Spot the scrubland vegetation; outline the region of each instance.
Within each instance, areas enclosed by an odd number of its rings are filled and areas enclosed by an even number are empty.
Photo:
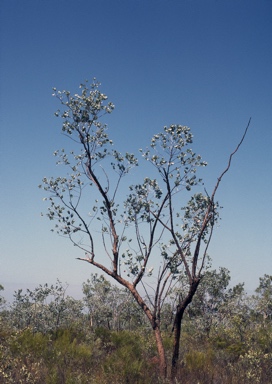
[[[0,383],[79,383],[108,384],[143,383],[150,384],[171,382],[159,377],[156,345],[150,325],[142,311],[128,292],[113,285],[102,276],[92,275],[90,279],[83,284],[83,300],[76,300],[66,295],[67,286],[58,281],[54,286],[41,285],[32,291],[16,291],[12,304],[7,304],[1,296],[0,367]],[[271,383],[272,369],[272,276],[266,275],[262,277],[254,295],[245,294],[243,283],[229,289],[230,272],[222,267],[220,270],[207,272],[192,303],[188,307],[183,321],[178,370],[174,383],[218,383],[234,384]],[[167,359],[171,359],[172,347],[172,321],[175,299],[180,287],[176,286],[171,292],[161,314],[161,327]]]

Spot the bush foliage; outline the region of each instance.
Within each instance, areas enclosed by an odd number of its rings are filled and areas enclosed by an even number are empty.
[[[83,285],[84,300],[75,300],[65,295],[65,287],[58,281],[56,286],[39,286],[35,291],[15,292],[13,304],[8,305],[2,300],[3,305],[0,314],[0,383],[70,384],[111,384],[147,384],[168,383],[167,379],[163,381],[158,376],[158,361],[155,341],[146,321],[138,310],[133,301],[129,301],[125,291],[118,289],[103,278],[96,276]],[[194,302],[188,309],[184,320],[180,363],[175,383],[194,383],[235,384],[270,383],[272,375],[272,347],[271,278],[267,275],[260,279],[260,285],[253,296],[245,294],[242,284],[230,289],[228,285],[228,271],[222,268],[219,272],[213,271],[206,277],[207,281],[203,283]],[[172,332],[167,326],[172,304],[170,296],[163,313],[163,339],[167,357],[170,360],[172,347]],[[105,301],[101,295],[103,284],[112,300]],[[124,311],[116,312],[116,302]],[[86,284],[90,285],[88,291]]]

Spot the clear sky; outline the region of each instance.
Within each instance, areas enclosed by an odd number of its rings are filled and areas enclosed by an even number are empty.
[[[0,167],[1,179],[0,283],[4,286],[6,295],[10,297],[15,289],[55,282],[57,278],[70,284],[70,294],[77,294],[83,281],[95,270],[74,258],[82,255],[68,241],[50,232],[51,223],[39,214],[48,207],[42,200],[45,194],[37,187],[43,177],[56,174],[54,150],[65,147],[67,140],[61,133],[61,121],[53,116],[59,104],[51,95],[53,87],[77,92],[79,82],[96,77],[102,84],[102,90],[117,107],[108,120],[114,141],[120,150],[134,152],[148,144],[152,135],[160,131],[164,125],[175,123],[190,126],[194,135],[194,148],[209,164],[203,175],[209,191],[226,165],[229,153],[234,149],[251,117],[252,121],[248,135],[241,149],[234,159],[232,168],[223,181],[217,196],[222,207],[220,227],[216,230],[210,250],[214,267],[223,266],[231,270],[232,283],[244,282],[248,290],[254,290],[264,273],[272,274],[272,183],[271,162],[272,130],[272,0],[266,0],[89,0],[2,0],[0,7],[1,46],[0,79],[1,92],[0,135],[1,157]]]

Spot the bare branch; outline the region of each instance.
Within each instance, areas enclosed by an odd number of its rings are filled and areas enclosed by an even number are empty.
[[[243,142],[245,138],[251,122],[251,117],[248,122],[247,126],[241,139],[234,151],[230,154],[228,164],[226,168],[221,174],[219,177],[215,187],[211,196],[211,201],[213,201],[217,190],[222,179],[225,174],[229,171],[231,164],[232,158],[234,155],[239,149]]]

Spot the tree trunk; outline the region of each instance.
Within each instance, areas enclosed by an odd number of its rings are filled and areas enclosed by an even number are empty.
[[[174,334],[174,339],[172,359],[171,374],[171,378],[173,381],[177,374],[177,367],[178,363],[180,346],[181,328],[182,321],[184,313],[186,309],[191,302],[195,294],[199,284],[200,280],[200,278],[198,278],[192,281],[190,289],[187,296],[177,307],[176,315],[175,316],[173,328]]]
[[[148,319],[151,325],[155,335],[157,349],[158,353],[159,363],[159,373],[161,378],[167,378],[167,366],[165,354],[165,350],[163,345],[161,333],[160,328],[158,324],[154,318],[152,313],[143,299],[135,288],[135,286],[126,282],[126,281],[117,275],[114,276],[110,274],[110,276],[114,277],[117,281],[128,289],[131,293],[140,307],[141,307]]]
[[[156,340],[156,344],[158,352],[159,362],[159,373],[161,378],[166,378],[167,376],[167,366],[165,354],[165,350],[163,344],[161,334],[159,327],[156,327],[154,330]]]
[[[174,335],[173,352],[172,357],[171,376],[172,380],[176,377],[177,371],[177,367],[179,356],[180,343],[181,331],[181,325],[183,314],[183,312],[178,312],[175,318],[174,327]]]

